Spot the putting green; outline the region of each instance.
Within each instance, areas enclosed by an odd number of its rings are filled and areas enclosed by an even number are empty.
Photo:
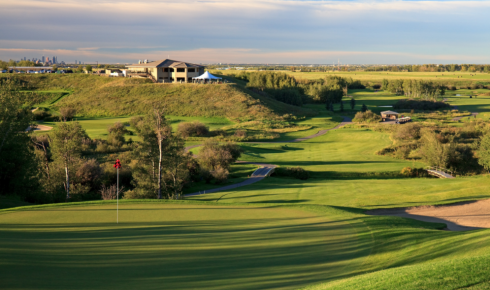
[[[0,279],[3,289],[248,289],[293,289],[352,275],[369,251],[370,241],[358,238],[359,226],[353,226],[342,219],[334,220],[326,218],[324,214],[307,211],[298,207],[268,207],[237,205],[207,205],[192,203],[152,202],[148,203],[120,203],[119,224],[115,223],[116,215],[115,204],[106,202],[98,205],[59,207],[55,206],[26,210],[0,211]]]

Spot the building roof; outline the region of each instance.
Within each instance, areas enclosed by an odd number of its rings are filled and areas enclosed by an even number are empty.
[[[381,114],[388,115],[398,115],[399,113],[392,111],[384,111],[382,112],[381,113]]]
[[[184,68],[188,67],[192,68],[201,67],[205,67],[200,65],[185,62],[167,59],[156,61],[146,63],[136,64],[130,65],[126,67],[132,68],[130,67],[165,67],[180,68]]]

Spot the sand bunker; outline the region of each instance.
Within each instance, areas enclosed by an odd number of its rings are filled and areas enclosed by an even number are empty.
[[[32,128],[33,127],[28,127],[26,131],[32,131],[30,130],[39,131],[47,131],[52,129],[53,127],[48,126],[44,125],[38,125],[40,124],[36,125],[36,127]]]
[[[385,215],[416,219],[421,221],[430,222],[443,223],[447,225],[447,229],[453,231],[463,231],[487,228],[490,228],[490,199],[478,201],[466,202],[443,206],[427,206],[407,208],[391,209],[381,209],[368,211],[365,213],[372,215]]]

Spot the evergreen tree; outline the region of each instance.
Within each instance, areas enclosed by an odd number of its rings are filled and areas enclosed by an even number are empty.
[[[362,104],[361,112],[362,110],[362,112],[366,112],[367,110],[367,106],[364,104]]]
[[[351,98],[350,102],[351,110],[354,110],[356,102],[354,98]]]

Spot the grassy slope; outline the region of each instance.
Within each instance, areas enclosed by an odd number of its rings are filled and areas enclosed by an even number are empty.
[[[144,114],[151,110],[154,104],[164,105],[168,115],[202,117],[225,117],[231,119],[268,119],[288,113],[300,115],[315,114],[310,110],[285,104],[266,97],[252,96],[240,87],[232,84],[222,85],[168,84],[153,84],[141,79],[111,78],[87,75],[73,74],[65,75],[26,76],[31,88],[44,91],[63,90],[69,90],[74,92],[56,103],[55,108],[62,106],[72,106],[76,108],[79,116],[88,117],[104,117],[127,116]]]
[[[108,134],[108,128],[117,122],[129,122],[132,117],[101,117],[97,118],[75,118],[86,131],[90,138],[106,139]],[[235,124],[226,118],[220,117],[209,118],[203,117],[193,117],[171,116],[166,116],[175,131],[179,123],[182,122],[186,122],[199,121],[207,125],[212,130],[220,128],[224,126],[233,124]],[[56,127],[59,122],[43,122],[42,124],[54,127]],[[131,136],[129,135],[125,137],[128,138],[130,137],[137,142],[138,138],[136,135]],[[128,127],[129,131],[133,131],[131,127]],[[43,132],[36,132],[39,134]]]
[[[324,215],[328,212],[335,213],[334,209],[326,209],[314,212],[292,207],[271,207],[239,205],[208,205],[182,202],[120,203],[119,224],[115,223],[115,203],[98,204],[79,207],[42,207],[38,209],[11,211],[0,214],[0,277],[3,289],[105,289],[109,288],[128,289],[161,289],[162,285],[167,289],[293,289],[322,281],[329,277],[346,277],[351,273],[355,272],[369,248],[369,240],[358,239],[354,220],[351,227],[347,221],[331,220]],[[29,273],[29,279],[25,279],[25,273]]]

